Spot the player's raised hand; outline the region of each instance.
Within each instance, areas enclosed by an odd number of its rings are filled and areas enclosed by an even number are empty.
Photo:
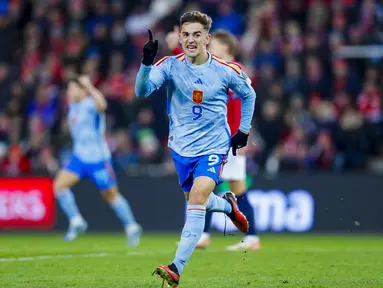
[[[148,33],[149,38],[148,40],[145,44],[143,48],[143,55],[142,62],[145,66],[149,66],[153,64],[155,58],[158,50],[158,40],[153,40],[153,35],[151,30],[149,28]]]
[[[238,131],[231,139],[231,142],[232,152],[235,157],[237,154],[237,149],[239,149],[246,146],[247,144],[248,139],[249,135],[239,130]]]
[[[78,80],[84,87],[88,88],[92,86],[93,86],[92,82],[89,76],[87,75],[81,75],[78,79]]]
[[[175,25],[173,31],[169,32],[166,37],[166,42],[168,47],[170,51],[173,51],[177,46],[178,48],[179,42],[179,32],[180,34],[179,26],[177,25]]]

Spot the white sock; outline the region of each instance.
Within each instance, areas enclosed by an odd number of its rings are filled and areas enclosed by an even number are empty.
[[[70,225],[76,225],[74,226],[82,224],[84,221],[83,217],[81,215],[77,215],[73,217],[70,220]]]

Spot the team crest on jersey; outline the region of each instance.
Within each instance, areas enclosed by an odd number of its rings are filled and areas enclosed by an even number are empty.
[[[203,101],[203,91],[201,90],[193,90],[192,97],[193,102],[197,104],[201,104]]]

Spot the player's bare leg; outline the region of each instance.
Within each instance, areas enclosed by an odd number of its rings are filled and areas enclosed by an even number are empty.
[[[227,247],[227,250],[232,251],[242,251],[255,250],[259,250],[261,246],[259,237],[257,235],[255,227],[254,213],[252,208],[248,200],[246,193],[247,188],[245,180],[233,180],[228,182],[230,189],[236,196],[240,210],[244,213],[249,222],[249,229],[246,235],[240,242],[233,245]]]
[[[88,225],[81,215],[77,206],[74,196],[72,192],[69,188],[75,184],[81,179],[78,175],[68,170],[62,169],[58,173],[54,181],[54,190],[55,196],[58,202],[69,221],[69,227],[67,232],[65,236],[64,235],[64,240],[71,241],[77,238],[78,234],[85,231],[87,229]]]
[[[128,245],[132,247],[138,246],[140,242],[140,237],[142,232],[142,228],[136,221],[133,214],[129,204],[127,200],[120,194],[116,184],[108,189],[101,191],[104,198],[109,204],[121,221],[123,223],[128,240]]]

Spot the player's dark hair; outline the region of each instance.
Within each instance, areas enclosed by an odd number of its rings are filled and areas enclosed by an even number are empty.
[[[190,12],[187,12],[183,14],[180,18],[180,26],[181,28],[183,24],[188,23],[198,23],[202,24],[204,28],[207,32],[210,31],[211,25],[212,25],[212,21],[211,17],[206,14],[202,13],[198,11],[194,11]]]
[[[228,53],[233,56],[236,56],[238,51],[237,52],[238,46],[238,42],[236,38],[233,34],[228,31],[221,29],[217,30],[212,34],[212,36],[213,38],[217,40],[221,43],[228,46]]]

